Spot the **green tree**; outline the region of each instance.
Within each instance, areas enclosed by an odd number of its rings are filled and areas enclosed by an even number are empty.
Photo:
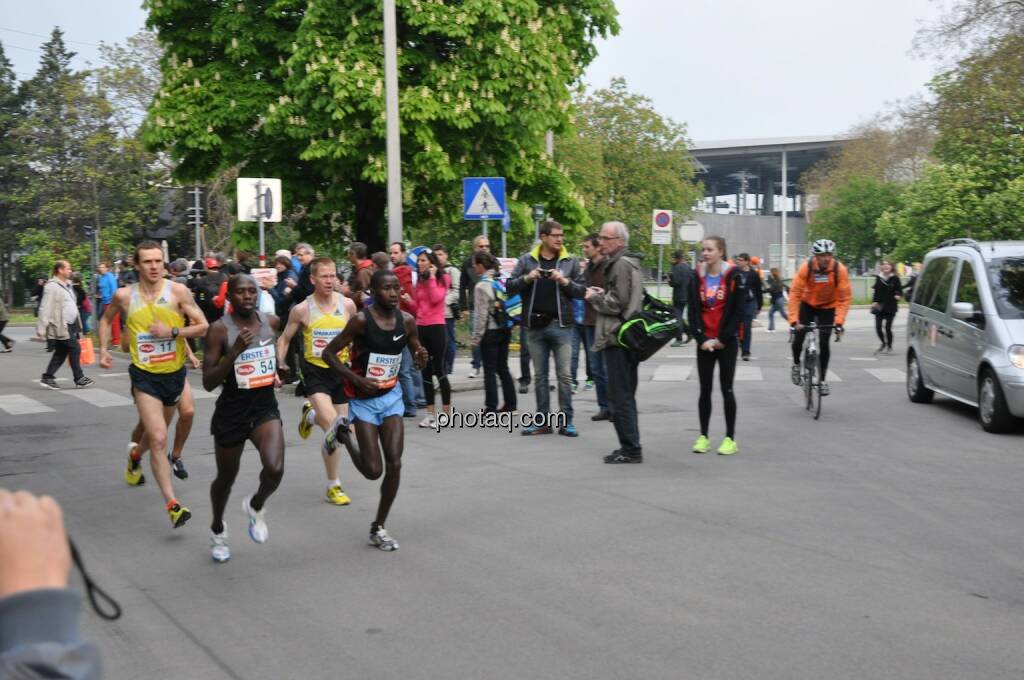
[[[902,208],[886,214],[879,226],[879,235],[898,243],[899,256],[918,258],[942,239],[961,236],[979,238],[1022,239],[1024,235],[1024,108],[1024,37],[1010,34],[993,45],[988,45],[959,62],[956,67],[936,77],[930,86],[937,96],[933,114],[937,131],[934,155],[943,165],[926,170],[924,178],[908,189]]]
[[[649,98],[630,92],[624,79],[615,78],[607,88],[577,96],[574,130],[560,138],[556,146],[556,161],[568,172],[594,225],[613,220],[624,221],[631,229],[631,249],[650,255],[657,251],[650,244],[650,226],[652,209],[666,209],[687,215],[700,193],[693,180],[694,171],[688,149],[689,143],[685,126],[659,114]]]
[[[175,174],[181,181],[202,181],[229,167],[244,164],[243,174],[282,177],[286,202],[303,206],[302,231],[314,240],[353,235],[375,249],[384,246],[385,176],[382,17],[377,0],[267,0],[232,3],[196,3],[189,0],[148,1],[149,21],[167,52],[163,65],[163,85],[144,126],[147,142],[181,160]],[[407,222],[473,231],[476,225],[461,225],[460,177],[476,175],[505,175],[514,212],[522,219],[531,203],[546,203],[551,214],[571,224],[588,221],[568,179],[544,154],[544,132],[566,129],[571,104],[569,88],[595,56],[593,40],[618,30],[612,0],[579,0],[570,4],[553,0],[467,0],[458,3],[424,0],[397,0],[403,181]]]
[[[14,131],[22,114],[22,100],[18,91],[18,84],[10,62],[0,43],[0,280],[5,284],[11,280],[7,268],[11,254],[17,246],[17,229],[15,209],[12,196],[25,179],[27,169],[21,156]],[[6,294],[9,302],[12,291],[1,285],[0,293]]]
[[[839,256],[845,261],[874,260],[876,247],[889,252],[893,245],[878,237],[876,230],[878,220],[885,212],[899,208],[903,185],[893,182],[884,182],[872,176],[849,176],[844,183],[830,191],[828,204],[814,213],[813,220],[810,225],[810,239],[827,238],[834,240],[839,250]]]

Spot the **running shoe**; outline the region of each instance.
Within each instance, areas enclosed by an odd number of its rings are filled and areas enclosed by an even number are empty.
[[[303,440],[308,439],[314,426],[308,422],[308,414],[314,410],[310,401],[304,401],[302,408],[300,421],[298,427],[298,431],[300,436]]]
[[[572,381],[572,394],[577,394],[579,391],[579,386],[578,382],[574,381]]]
[[[231,552],[227,542],[228,534],[225,522],[221,534],[216,534],[211,531],[210,542],[211,557],[215,562],[222,563],[227,562],[231,556]]]
[[[608,455],[603,458],[604,463],[609,464],[635,464],[642,463],[643,461],[642,455],[630,455],[623,453],[621,449],[619,449]]]
[[[352,439],[351,423],[345,415],[338,415],[333,422],[327,435],[325,435],[325,440],[329,438],[331,441],[331,454],[334,451],[339,443],[344,446],[350,451],[357,451]]]
[[[703,435],[700,435],[693,445],[692,450],[693,453],[704,454],[708,452],[710,448],[710,442],[707,436]]]
[[[593,380],[587,380],[585,381],[584,390],[586,391],[590,391],[594,389],[594,384]]]
[[[57,383],[56,379],[51,377],[50,378],[44,377],[40,379],[40,384],[45,387],[52,390],[59,390],[61,389]]]
[[[337,446],[337,436],[335,428],[331,427],[324,435],[321,450],[324,455],[333,455]]]
[[[92,385],[96,382],[87,376],[83,376],[83,377],[76,381],[75,382],[75,386],[78,388],[84,388]]]
[[[427,415],[418,425],[418,427],[423,428],[430,428],[432,429],[436,427],[436,420],[434,415]]]
[[[145,477],[142,471],[141,461],[132,459],[130,454],[124,476],[126,483],[131,486],[140,486],[145,484]]]
[[[828,383],[823,380],[820,384],[820,392],[821,396],[829,396],[831,391]]]
[[[791,368],[791,379],[792,383],[796,386],[802,386],[801,367],[799,364],[794,364]]]
[[[578,437],[579,435],[578,431],[572,423],[570,423],[565,426],[559,429],[558,434],[563,436],[572,437]]]
[[[350,504],[350,499],[343,490],[340,484],[328,487],[326,494],[326,502],[333,505],[342,506]]]
[[[734,439],[726,437],[722,442],[718,450],[718,454],[723,455],[733,455],[738,453],[738,446]]]
[[[399,546],[398,542],[390,536],[382,526],[375,529],[371,527],[369,538],[369,543],[383,551],[394,551],[398,550]]]
[[[243,507],[243,511],[247,516],[249,524],[249,534],[251,539],[258,544],[262,544],[266,542],[269,535],[269,531],[264,518],[265,510],[257,511],[251,507],[251,501],[252,497],[251,495],[244,498],[242,503]]]
[[[180,528],[190,519],[191,515],[190,511],[175,501],[171,506],[167,508],[167,511],[174,528]]]
[[[473,368],[467,377],[473,379],[479,377],[480,371],[481,370],[477,368]]]
[[[173,474],[179,479],[183,480],[188,479],[189,474],[185,467],[181,458],[175,458],[168,452],[168,461],[171,466]]]
[[[887,345],[883,344],[872,353],[876,356],[877,356],[881,354],[885,354],[886,348],[886,346]]]
[[[529,390],[529,382],[520,382],[519,388],[518,390],[519,394],[527,394]]]
[[[521,435],[524,436],[547,435],[554,433],[552,427],[544,427],[534,425],[521,429]]]

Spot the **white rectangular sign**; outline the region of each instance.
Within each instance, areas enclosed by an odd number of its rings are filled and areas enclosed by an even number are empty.
[[[672,211],[655,209],[652,213],[652,227],[651,244],[664,245],[671,244],[672,240],[672,224],[673,220]]]
[[[280,222],[282,218],[282,197],[281,180],[272,178],[240,178],[236,180],[237,198],[237,221],[259,221],[261,209],[264,222]]]

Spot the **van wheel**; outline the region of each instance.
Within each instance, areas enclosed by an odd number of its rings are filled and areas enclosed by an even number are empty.
[[[1015,425],[1015,419],[1009,411],[1006,402],[1001,386],[997,378],[991,369],[986,368],[982,373],[978,390],[979,418],[982,426],[987,432],[1002,433],[1012,430]]]
[[[934,392],[924,386],[922,374],[918,358],[915,352],[911,352],[908,357],[907,374],[907,391],[910,401],[914,403],[930,403],[934,396]]]

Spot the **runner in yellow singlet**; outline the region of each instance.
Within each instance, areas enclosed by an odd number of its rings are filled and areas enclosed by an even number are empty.
[[[207,332],[208,324],[185,285],[163,279],[164,262],[162,247],[154,241],[144,241],[136,247],[135,260],[140,277],[139,283],[119,289],[112,299],[99,324],[100,352],[100,366],[105,369],[112,368],[113,360],[108,350],[113,319],[119,312],[125,317],[132,363],[129,369],[133,396],[149,442],[152,471],[166,503],[166,509],[174,528],[181,527],[191,516],[190,511],[176,500],[171,482],[171,468],[167,458],[167,427],[184,390],[186,371],[185,338],[201,337]],[[144,482],[137,448],[129,457],[124,479],[131,485],[139,485]],[[187,316],[190,325],[184,325]]]
[[[288,346],[295,333],[302,332],[304,352],[299,367],[308,400],[303,405],[298,434],[305,440],[311,432],[314,422],[322,428],[325,434],[321,450],[328,482],[325,498],[332,505],[348,505],[350,500],[343,490],[337,471],[338,461],[334,453],[336,447],[335,434],[337,427],[348,416],[348,403],[340,376],[328,368],[322,357],[324,349],[344,328],[356,312],[355,303],[334,290],[337,279],[335,264],[330,258],[320,257],[310,262],[310,275],[315,292],[303,302],[292,308],[286,327],[278,340],[277,351],[280,370],[287,372],[289,368],[286,363]],[[347,349],[340,358],[343,363],[348,360]],[[342,432],[347,432],[347,428],[340,428]]]

